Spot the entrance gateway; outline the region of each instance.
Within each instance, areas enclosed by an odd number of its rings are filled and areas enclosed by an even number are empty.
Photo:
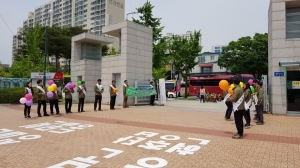
[[[103,27],[102,30],[103,35],[98,35],[87,33],[83,33],[72,37],[71,81],[73,82],[81,80],[86,82],[87,93],[85,102],[94,102],[94,87],[97,82],[97,79],[101,79],[104,87],[104,92],[102,95],[102,104],[109,104],[110,100],[109,88],[113,79],[116,81],[116,86],[119,90],[115,105],[121,105],[123,102],[123,84],[124,80],[128,80],[129,87],[135,87],[135,82],[144,79],[152,79],[152,29],[130,21],[125,21],[123,22],[114,24]],[[118,38],[120,42],[119,48],[120,54],[115,55],[103,56],[101,51],[103,45],[113,44],[114,40],[114,37]],[[130,97],[128,100],[128,105],[134,105],[135,99]],[[78,100],[78,94],[75,89],[73,96],[74,100]],[[137,104],[141,104],[144,100],[140,99],[136,101]]]

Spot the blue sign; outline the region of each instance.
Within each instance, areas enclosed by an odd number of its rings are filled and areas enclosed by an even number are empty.
[[[284,72],[274,72],[274,76],[277,77],[283,77],[284,76]]]

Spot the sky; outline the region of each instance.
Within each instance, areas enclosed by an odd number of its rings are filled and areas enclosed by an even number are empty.
[[[164,26],[163,35],[167,33],[184,34],[188,31],[201,30],[203,47],[202,52],[211,51],[211,47],[214,45],[226,45],[231,41],[236,40],[241,37],[248,36],[252,36],[256,33],[266,33],[268,30],[268,12],[269,0],[150,0],[154,7],[153,12],[154,17],[162,18],[161,25]],[[27,19],[28,12],[33,11],[37,7],[51,0],[0,0],[1,3],[0,8],[0,29],[0,60],[2,63],[11,64],[12,56],[12,46],[13,34],[16,34],[18,27],[22,27],[23,21]],[[142,6],[147,0],[125,0],[125,15],[136,10],[136,8]],[[132,15],[136,18],[139,15]],[[130,21],[133,16],[129,16]]]

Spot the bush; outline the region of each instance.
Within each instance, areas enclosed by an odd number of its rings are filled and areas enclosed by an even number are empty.
[[[21,98],[25,96],[24,94],[25,88],[23,87],[19,88],[10,88],[0,89],[0,103],[11,104],[19,104],[20,97]],[[34,91],[33,102],[35,103],[37,102],[36,89],[37,88],[33,87]],[[63,98],[62,97],[62,94],[59,90],[58,93],[59,99]]]

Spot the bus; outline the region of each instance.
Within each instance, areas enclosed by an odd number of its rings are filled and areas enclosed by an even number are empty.
[[[254,79],[253,75],[249,74],[241,74],[237,75],[233,74],[230,74],[226,75],[221,75],[209,76],[195,77],[191,76],[189,79],[189,96],[199,96],[200,88],[202,86],[204,87],[206,92],[212,92],[217,94],[221,94],[223,98],[223,91],[220,89],[219,84],[220,80],[226,80],[231,84],[233,79],[236,78],[238,78],[245,83],[247,83],[249,79]]]
[[[174,92],[175,94],[175,84],[172,80],[169,80],[165,81],[165,87],[168,92]]]
[[[178,93],[178,97],[184,97],[185,95],[185,87],[187,84],[187,96],[189,96],[189,82],[182,82],[180,85],[180,89],[178,86],[177,88],[179,92]]]

